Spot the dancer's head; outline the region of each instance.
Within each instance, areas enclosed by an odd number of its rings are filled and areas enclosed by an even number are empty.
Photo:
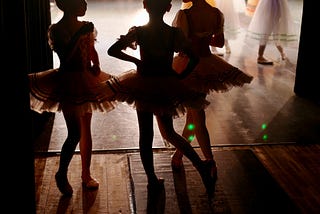
[[[143,4],[145,9],[146,9],[149,14],[158,15],[164,15],[165,13],[170,11],[172,5],[171,2],[173,0],[143,0]]]
[[[86,0],[56,0],[56,3],[57,7],[65,13],[66,13],[78,16],[84,16],[86,12],[87,8],[87,4]]]

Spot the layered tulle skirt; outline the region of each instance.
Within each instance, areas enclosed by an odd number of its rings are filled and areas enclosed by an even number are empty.
[[[45,71],[29,74],[30,90],[30,108],[35,111],[40,113],[45,112],[59,112],[62,110],[81,114],[85,113],[100,112],[107,112],[115,108],[115,102],[113,99],[114,95],[109,86],[104,83],[113,76],[104,72],[102,72],[96,76],[89,72],[60,72],[59,69],[50,69]]]
[[[152,112],[157,115],[165,114],[169,114],[175,117],[183,116],[186,112],[186,108],[205,108],[209,103],[202,95],[202,93],[192,90],[184,85],[176,76],[143,76],[134,70],[130,70],[117,76],[112,76],[102,71],[99,76],[95,76],[90,73],[82,72],[61,72],[57,69],[51,69],[43,72],[29,74],[30,86],[30,106],[32,110],[41,113],[45,111],[50,112],[70,111],[82,114],[88,112],[107,112],[115,108],[117,102],[123,102],[128,104],[137,110]]]
[[[295,45],[296,41],[298,41],[298,32],[299,26],[295,23],[291,13],[288,5],[287,0],[260,0],[260,1],[256,8],[250,23],[248,27],[246,36],[245,41],[250,44],[266,44],[269,42],[273,42],[276,44],[281,44],[286,46],[290,46]]]
[[[108,80],[106,84],[110,86],[114,93],[114,100],[127,103],[135,109],[141,111],[145,111],[152,112],[156,115],[167,114],[177,117],[184,115],[186,112],[186,108],[206,108],[209,103],[205,98],[201,92],[193,90],[190,88],[185,86],[176,76],[172,75],[145,76],[140,74],[135,70],[130,70],[123,73],[115,78]]]
[[[230,40],[237,39],[238,36],[241,32],[240,17],[239,19],[240,13],[245,13],[245,1],[243,0],[217,0],[217,8],[221,10],[221,11],[224,15],[224,35],[225,39]]]
[[[229,91],[232,87],[241,87],[245,84],[249,84],[253,78],[251,75],[247,74],[236,67],[230,64],[223,59],[215,55],[211,54],[211,55],[205,57],[201,57],[199,63],[191,73],[185,78],[181,81],[189,88],[198,92],[207,94],[214,91],[217,92],[225,92]],[[178,55],[174,57],[174,63],[180,61],[179,57],[180,58],[184,56]]]

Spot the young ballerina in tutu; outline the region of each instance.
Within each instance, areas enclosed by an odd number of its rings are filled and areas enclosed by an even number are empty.
[[[91,176],[90,168],[92,148],[91,121],[93,112],[107,112],[114,109],[114,103],[110,101],[113,93],[109,89],[104,82],[112,76],[101,71],[98,55],[94,46],[96,37],[96,31],[92,22],[84,21],[78,21],[78,16],[84,16],[87,8],[87,4],[85,0],[56,0],[56,6],[64,12],[63,17],[56,23],[51,25],[48,30],[49,45],[58,55],[60,62],[59,68],[36,73],[29,74],[30,86],[30,102],[31,109],[39,113],[46,112],[58,112],[62,111],[66,124],[68,132],[67,138],[63,144],[60,157],[59,167],[55,177],[57,186],[62,193],[67,196],[72,196],[73,190],[68,180],[68,168],[77,146],[80,141],[80,151],[82,166],[82,173],[81,175],[83,186],[87,188],[95,189],[99,187],[99,182]]]
[[[229,42],[231,40],[236,40],[241,32],[240,18],[239,17],[240,13],[244,13],[245,11],[245,1],[243,0],[216,0],[216,7],[223,13],[224,17],[224,34],[225,40],[224,47],[226,55],[231,53],[231,48]],[[223,55],[223,53],[219,52],[218,51],[216,47],[212,46],[211,47],[212,52],[218,55]]]
[[[176,15],[173,21],[173,26],[179,27],[192,42],[192,48],[200,59],[194,70],[185,78],[181,81],[187,86],[202,93],[204,99],[209,92],[225,92],[229,90],[233,87],[241,87],[245,84],[248,84],[252,81],[253,77],[245,73],[227,62],[223,59],[211,53],[210,46],[215,36],[219,34],[223,34],[223,27],[224,25],[222,12],[218,9],[209,5],[205,0],[191,0],[193,5],[189,9],[179,10]],[[187,113],[185,126],[183,132],[183,136],[191,141],[193,140],[192,135],[196,137],[207,162],[212,165],[212,175],[217,179],[217,168],[211,148],[211,144],[208,131],[206,125],[205,109],[201,108],[188,108]],[[172,157],[172,165],[174,169],[181,169],[182,161],[183,154],[178,147]],[[184,57],[182,53],[174,57],[174,63]],[[195,128],[190,130],[188,126],[193,125]],[[225,42],[221,39],[220,45]],[[182,0],[186,2],[190,0]]]
[[[137,70],[133,70],[126,72],[113,81],[107,81],[107,84],[114,88],[116,100],[126,102],[133,106],[136,109],[139,127],[139,140],[140,154],[143,166],[147,176],[148,185],[148,189],[154,192],[158,189],[163,187],[163,179],[157,177],[154,167],[152,144],[154,135],[153,128],[153,117],[156,116],[159,129],[162,137],[179,149],[192,163],[198,171],[204,184],[209,197],[213,196],[215,185],[215,181],[211,174],[211,166],[202,160],[187,140],[180,135],[174,130],[173,123],[173,117],[181,115],[185,112],[185,107],[205,108],[208,103],[199,93],[191,90],[182,83],[172,67],[172,63],[174,52],[184,52],[189,56],[190,62],[185,70],[187,73],[193,69],[197,62],[198,58],[193,55],[190,45],[181,30],[165,23],[163,19],[164,14],[171,10],[171,0],[144,0],[143,5],[149,15],[149,22],[142,26],[133,26],[126,35],[122,35],[108,50],[108,54],[122,60],[132,62],[137,66]],[[140,53],[140,59],[127,54],[124,50],[129,47],[134,48],[139,45]]]
[[[266,58],[264,56],[265,49],[268,42],[273,42],[280,54],[281,60],[286,60],[287,57],[284,50],[283,46],[289,45],[289,43],[297,41],[297,29],[294,23],[289,9],[287,0],[259,0],[254,12],[250,23],[247,29],[246,41],[250,44],[258,43],[259,45],[257,61],[258,64],[269,65],[273,65],[273,61]]]

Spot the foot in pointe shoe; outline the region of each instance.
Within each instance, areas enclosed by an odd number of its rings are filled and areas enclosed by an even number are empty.
[[[273,65],[273,62],[269,60],[265,59],[267,58],[262,57],[258,57],[257,62],[258,64],[267,65]]]
[[[217,176],[217,168],[215,160],[205,160],[205,164],[208,165],[209,169],[210,167],[210,174],[214,181],[215,182],[216,182],[218,177]]]
[[[73,192],[73,190],[71,186],[68,181],[67,176],[66,174],[61,173],[57,172],[55,175],[56,184],[59,190],[63,195],[68,196],[72,196]]]
[[[96,179],[92,178],[91,178],[84,180],[83,178],[82,183],[82,184],[85,188],[90,189],[97,189],[99,187],[99,183]]]
[[[171,157],[171,163],[172,169],[176,171],[180,170],[183,166],[183,162],[182,157],[184,156],[182,156],[177,152],[175,152]]]
[[[219,56],[223,56],[224,54],[223,53],[218,51],[217,48],[211,46],[211,50],[212,54]]]
[[[203,163],[199,171],[203,182],[206,189],[207,194],[209,199],[211,199],[214,195],[216,182],[217,180],[217,171],[215,165],[213,165],[213,162],[203,161]]]
[[[152,181],[148,181],[147,188],[149,192],[156,192],[164,188],[164,178],[157,178],[156,180]]]
[[[224,53],[217,51],[215,51],[211,52],[215,55],[220,56],[224,56]]]

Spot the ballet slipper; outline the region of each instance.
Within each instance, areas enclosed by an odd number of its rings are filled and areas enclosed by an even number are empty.
[[[96,179],[92,178],[89,178],[91,179],[85,180],[83,178],[82,183],[82,184],[85,188],[90,189],[97,189],[99,187],[99,183]]]
[[[148,181],[147,188],[149,192],[156,192],[164,188],[164,178],[158,178],[154,181]]]
[[[183,166],[183,164],[182,157],[184,156],[179,153],[181,152],[175,152],[171,157],[171,163],[172,169],[176,171],[180,170]]]
[[[219,56],[223,56],[224,54],[223,53],[218,51],[215,47],[211,46],[211,50],[212,54]]]
[[[68,196],[72,196],[73,192],[73,190],[71,186],[68,181],[67,176],[68,175],[57,172],[55,175],[56,184],[59,190],[63,195]]]
[[[213,51],[212,54],[219,56],[224,56],[224,53],[217,51]]]
[[[198,166],[198,170],[201,176],[202,181],[206,189],[206,193],[207,193],[209,199],[213,198],[215,190],[216,180],[217,182],[216,169],[213,175],[212,174],[214,168],[212,164],[212,162],[203,161],[202,165],[199,168]]]
[[[265,57],[260,57],[257,59],[257,63],[259,64],[266,65],[273,65],[273,62],[264,58]]]
[[[210,159],[206,159],[208,160],[205,160],[205,164],[209,166],[210,168],[210,174],[212,178],[216,181],[218,177],[217,174],[217,168],[215,160]]]

